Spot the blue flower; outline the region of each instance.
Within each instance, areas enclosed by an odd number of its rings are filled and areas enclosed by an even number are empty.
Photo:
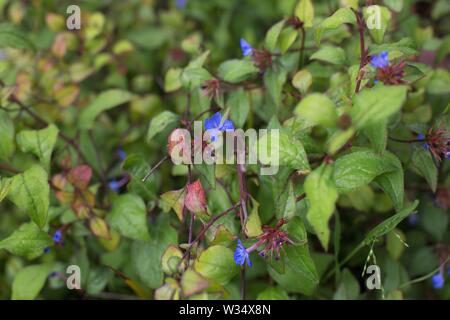
[[[449,159],[450,159],[450,151],[447,151],[446,154],[446,158]]]
[[[186,5],[187,1],[188,0],[176,0],[175,3],[176,7],[181,10],[182,9],[184,9]]]
[[[220,131],[231,131],[235,130],[233,122],[230,120],[226,120],[222,122],[222,117],[219,111],[209,118],[205,120],[205,130],[211,130],[210,133],[211,141],[215,142]]]
[[[444,278],[442,274],[438,273],[432,277],[432,284],[435,289],[439,289],[443,288],[444,284]]]
[[[413,214],[409,215],[408,219],[408,223],[413,226],[417,224],[419,218],[417,213],[411,213]]]
[[[50,253],[51,249],[50,247],[45,247],[43,251],[44,251],[45,255],[46,254]]]
[[[127,156],[126,152],[121,148],[120,147],[117,151],[117,154],[122,161],[125,160],[125,159]]]
[[[241,265],[242,266],[247,261],[248,266],[252,268],[252,264],[250,260],[248,251],[247,250],[243,245],[241,241],[238,238],[237,242],[238,241],[237,247],[234,253],[234,259],[237,265]]]
[[[420,133],[417,135],[417,139],[420,140],[424,140],[424,141],[426,140],[426,136],[424,134]],[[424,144],[422,145],[425,150],[427,151],[429,150],[429,146],[427,142],[424,142],[426,143],[422,143]]]
[[[120,181],[115,180],[111,180],[108,184],[109,189],[110,189],[115,192],[119,192],[120,188],[121,188],[121,184]]]
[[[244,56],[248,56],[252,55],[253,49],[251,46],[245,39],[241,38],[240,40],[240,44],[243,55]]]
[[[447,274],[450,275],[450,266],[447,270]]]
[[[388,66],[389,64],[388,53],[387,51],[383,51],[378,55],[373,55],[371,58],[371,66],[375,68],[383,68]]]
[[[62,240],[62,234],[61,230],[58,229],[53,235],[53,241],[57,244],[59,244]]]

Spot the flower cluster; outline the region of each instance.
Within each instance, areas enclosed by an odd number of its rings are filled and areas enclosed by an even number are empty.
[[[371,56],[371,66],[376,69],[376,73],[375,80],[376,83],[380,81],[387,85],[403,84],[404,82],[402,79],[404,75],[404,70],[403,70],[406,65],[407,64],[403,61],[396,64],[390,64],[387,51],[384,51],[379,54]]]
[[[237,265],[243,265],[246,261],[249,267],[253,266],[249,258],[250,253],[255,250],[259,247],[264,245],[263,249],[259,253],[259,255],[264,257],[268,255],[268,254],[272,257],[274,254],[277,261],[280,257],[281,249],[285,244],[294,244],[294,242],[290,239],[285,231],[281,230],[281,227],[285,224],[285,220],[281,219],[275,227],[265,226],[262,227],[263,233],[258,236],[258,241],[249,248],[245,248],[240,240],[238,238],[238,244],[236,249],[234,253],[234,260]]]
[[[440,129],[430,128],[426,135],[422,134],[418,134],[417,138],[424,141],[423,148],[428,151],[430,151],[433,156],[438,162],[442,160],[442,158],[450,158],[450,137],[446,130],[441,128]]]
[[[241,49],[244,57],[251,56],[252,60],[256,66],[260,69],[261,72],[263,72],[272,65],[272,55],[268,50],[264,49],[258,50],[259,49],[254,49],[245,39],[241,39],[240,42]]]
[[[63,236],[62,231],[63,230],[59,229],[55,231],[52,237],[52,239],[54,243],[54,245],[60,245],[62,244]],[[49,253],[51,251],[50,247],[46,247],[45,249],[44,247],[44,253]]]

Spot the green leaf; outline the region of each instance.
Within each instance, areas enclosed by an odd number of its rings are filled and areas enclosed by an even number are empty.
[[[304,28],[308,28],[312,27],[313,23],[314,15],[314,8],[311,0],[300,0],[295,9],[295,16],[300,19],[304,24]]]
[[[30,152],[36,155],[44,166],[45,168],[49,168],[50,164],[51,156],[54,146],[57,140],[59,130],[55,125],[51,124],[47,128],[40,130],[24,130],[17,134],[17,143],[20,148],[22,152]]]
[[[149,142],[159,133],[165,130],[167,126],[177,122],[179,120],[179,116],[176,114],[170,111],[163,111],[151,119],[151,120],[147,134],[147,142]]]
[[[276,271],[272,266],[268,265],[268,270],[271,277],[284,289],[289,292],[298,293],[309,295],[313,294],[319,282],[319,278],[313,261],[310,255],[307,243],[306,232],[303,222],[299,217],[294,217],[287,225],[287,231],[292,240],[296,243],[285,247],[285,253],[280,257],[285,266],[285,269],[283,273]]]
[[[279,155],[279,165],[288,167],[292,169],[304,172],[309,172],[310,168],[307,156],[303,146],[301,142],[283,131],[280,131],[278,140],[275,135],[274,137],[270,132],[258,139],[258,143],[259,161],[264,165],[277,165],[271,162],[274,155]],[[274,142],[272,138],[276,138]]]
[[[111,226],[120,232],[123,236],[138,240],[149,240],[149,236],[147,226],[147,212],[145,204],[139,196],[132,194],[125,194],[114,199],[112,203],[112,211],[107,215]]]
[[[47,264],[42,264],[40,265],[36,265],[28,266],[20,270],[15,276],[12,285],[12,293],[11,300],[32,300],[36,298],[43,287],[51,269],[51,265]]]
[[[415,210],[419,203],[417,199],[414,203],[403,209],[399,212],[387,219],[382,222],[369,231],[366,236],[362,243],[364,245],[371,245],[373,241],[393,230],[399,223],[407,217]]]
[[[380,186],[386,194],[388,194],[392,201],[396,210],[400,210],[403,206],[404,194],[404,173],[402,165],[399,159],[393,154],[389,152],[386,152],[383,157],[385,163],[396,167],[396,170],[389,172],[384,173],[378,176],[373,181]]]
[[[215,164],[207,164],[204,162],[200,164],[194,164],[194,168],[200,172],[212,189],[215,189],[216,187],[215,167]]]
[[[375,151],[382,155],[386,148],[388,132],[387,127],[387,121],[385,120],[380,121],[380,122],[367,125],[363,130],[364,134],[366,135]]]
[[[28,259],[33,259],[38,257],[43,254],[45,248],[53,244],[53,241],[49,235],[41,230],[33,223],[27,223],[22,225],[12,234],[7,238],[0,241],[0,249],[5,249],[13,254],[25,257]]]
[[[264,78],[264,83],[273,101],[277,107],[280,107],[281,103],[283,86],[286,81],[287,77],[287,72],[283,69],[276,69],[272,68],[265,71]]]
[[[421,221],[424,228],[430,235],[439,242],[443,240],[445,235],[448,230],[448,213],[435,206],[432,202],[427,202],[421,209]]]
[[[340,8],[331,16],[322,21],[318,27],[316,31],[316,39],[317,43],[320,43],[322,34],[325,30],[331,29],[335,29],[346,23],[352,24],[356,24],[356,16],[350,8]]]
[[[172,92],[177,90],[181,88],[182,86],[181,78],[182,70],[181,68],[171,68],[166,72],[165,76],[164,85],[164,91],[167,92]]]
[[[403,0],[384,0],[383,3],[394,11],[398,12],[402,12],[401,11],[403,7]]]
[[[256,237],[262,234],[261,221],[258,212],[259,208],[259,204],[255,201],[252,201],[253,206],[251,211],[248,217],[245,227],[246,231],[245,231],[247,236],[250,237]]]
[[[373,150],[367,149],[357,149],[357,150],[338,158],[335,163],[334,180],[339,193],[346,193],[369,183],[378,176],[384,173],[398,170],[398,168],[390,162],[386,161],[386,157],[378,155]]]
[[[249,99],[248,94],[243,88],[239,88],[239,89],[232,92],[228,94],[227,106],[230,108],[230,118],[234,123],[237,128],[243,127],[247,119],[250,109]]]
[[[24,172],[13,177],[8,197],[18,208],[27,212],[31,219],[33,221],[41,228],[45,226],[47,219],[47,215],[49,204],[49,191],[48,176],[45,170],[41,167],[37,165],[33,165],[32,167]]]
[[[323,94],[315,93],[309,95],[302,99],[296,107],[294,113],[301,118],[307,120],[310,124],[315,125],[321,125],[326,127],[335,126],[337,118],[337,114],[336,107],[332,100]]]
[[[207,278],[215,281],[223,285],[227,284],[236,274],[238,272],[238,268],[234,260],[233,255],[233,251],[225,246],[216,245],[208,248],[202,252],[195,262],[194,268],[198,273]]]
[[[113,108],[128,102],[132,99],[133,95],[127,91],[116,89],[112,89],[110,90],[104,91],[97,96],[92,103],[81,112],[79,120],[80,128],[85,129],[92,129],[94,125],[96,117],[102,112]]]
[[[0,48],[7,48],[26,49],[35,50],[35,46],[29,39],[27,35],[23,30],[16,26],[8,23],[2,23],[0,26]]]
[[[335,210],[335,204],[338,198],[338,193],[332,178],[333,170],[332,166],[323,164],[308,175],[305,181],[304,186],[305,193],[310,205],[309,209],[307,213],[307,218],[325,250],[327,250],[329,241],[330,233],[328,223]]]
[[[0,176],[0,202],[8,195],[10,188],[11,187],[12,179],[8,178],[1,178]]]
[[[281,53],[284,54],[293,44],[297,38],[298,34],[297,30],[291,27],[289,27],[284,29],[281,33],[279,37],[279,45]]]
[[[270,287],[266,289],[259,293],[256,299],[259,300],[289,300],[289,298],[287,292],[277,287]]]
[[[211,74],[205,69],[200,67],[201,68],[187,68],[182,72],[181,77],[181,81],[184,87],[191,90],[195,88],[200,87],[204,82],[213,78]]]
[[[350,113],[353,119],[353,124],[358,128],[363,128],[369,125],[376,124],[387,119],[392,115],[401,109],[402,106],[406,99],[407,87],[405,86],[375,86],[377,87],[362,90],[360,93],[355,95],[353,99],[353,106]]]
[[[328,45],[324,46],[323,46],[310,57],[311,60],[317,60],[326,62],[337,65],[341,65],[345,63],[346,62],[346,58],[345,51],[341,48]]]
[[[341,275],[339,283],[333,298],[335,300],[354,300],[358,298],[360,292],[360,288],[359,283],[348,269],[344,269]]]
[[[282,20],[271,27],[266,34],[265,41],[265,45],[267,49],[271,52],[275,51],[277,45],[278,39],[283,28],[286,20]]]
[[[152,225],[152,232],[150,237],[150,241],[145,242],[141,241],[134,241],[131,247],[131,263],[134,270],[144,284],[151,288],[156,289],[162,285],[164,278],[161,262],[162,255],[170,244],[177,245],[177,232],[171,227],[167,216],[160,216],[154,225]]]
[[[406,237],[403,232],[399,229],[395,228],[387,234],[386,240],[386,244],[387,250],[389,254],[394,260],[398,260],[402,254],[406,247],[404,243],[406,239]]]
[[[411,166],[416,170],[424,177],[434,194],[437,188],[438,175],[438,171],[430,152],[420,147],[415,146],[414,149],[411,160],[412,162]]]
[[[183,189],[168,191],[161,195],[160,207],[162,208],[164,212],[168,212],[171,208],[174,210],[178,217],[180,221],[183,221],[183,217],[182,213],[184,205],[184,202],[186,194],[186,188],[181,188]]]
[[[15,148],[14,143],[14,137],[15,133],[14,124],[8,115],[6,111],[0,109],[0,142],[1,140],[0,147],[0,159],[9,159],[13,153]]]
[[[388,51],[390,59],[399,58],[405,58],[410,56],[420,54],[416,49],[414,40],[410,38],[403,38],[397,42],[393,43],[384,43],[379,45],[375,44],[369,45],[369,52],[371,55],[378,54],[383,51]]]
[[[363,10],[364,19],[366,22],[367,28],[370,34],[376,43],[381,44],[383,41],[384,35],[389,25],[391,17],[391,13],[388,8],[383,6],[373,5],[372,6],[364,7]]]
[[[222,80],[233,83],[237,83],[246,79],[252,75],[258,72],[260,70],[250,61],[233,59],[235,60],[229,60],[222,63],[218,68],[218,75]]]
[[[299,90],[302,95],[306,95],[306,94],[312,83],[312,76],[310,72],[306,69],[305,69],[298,71],[295,75],[292,80],[292,84],[295,88]]]

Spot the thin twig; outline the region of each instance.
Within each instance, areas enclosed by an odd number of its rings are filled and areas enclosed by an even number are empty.
[[[144,182],[152,175],[155,170],[159,168],[159,166],[160,166],[169,158],[168,155],[166,155],[152,168],[149,171],[142,180],[142,182]]]

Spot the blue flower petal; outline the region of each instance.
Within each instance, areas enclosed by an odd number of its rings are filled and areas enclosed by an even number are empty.
[[[242,244],[242,243],[238,238],[238,243],[236,249],[234,253],[234,259],[236,264],[242,266],[246,261],[248,265],[250,268],[252,265],[252,264],[249,258],[249,254],[246,249]]]
[[[253,49],[249,43],[247,43],[245,39],[241,38],[240,40],[240,44],[243,55],[244,56],[248,56],[252,54],[253,50]]]
[[[119,182],[115,180],[111,180],[108,184],[109,189],[110,189],[115,192],[118,192],[120,190],[120,186],[121,187]]]
[[[51,249],[50,247],[45,247],[43,251],[44,251],[45,255],[46,254],[50,253]]]
[[[425,140],[425,135],[421,133],[420,132],[417,136],[417,139],[421,140]]]
[[[205,130],[216,129],[218,129],[220,125],[220,123],[222,119],[220,112],[217,112],[209,118],[205,120]]]
[[[373,55],[371,58],[371,63],[372,67],[377,68],[383,68],[389,66],[388,53],[387,51],[383,51],[378,55]]]
[[[54,233],[53,238],[52,236],[54,242],[58,244],[59,243],[61,242],[62,238],[62,234],[61,230],[58,230]]]
[[[231,131],[235,129],[233,122],[230,120],[225,120],[221,128],[219,129],[222,131],[228,131],[232,130]]]
[[[435,289],[439,289],[443,288],[444,284],[444,277],[439,273],[432,277],[432,284]]]

